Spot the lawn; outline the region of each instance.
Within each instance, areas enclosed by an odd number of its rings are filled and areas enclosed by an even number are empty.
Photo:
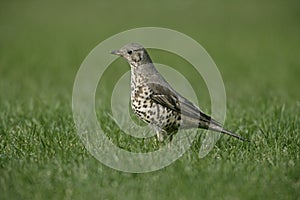
[[[298,1],[260,1],[242,2],[234,1],[224,2],[219,0],[208,2],[168,0],[164,2],[148,1],[119,2],[114,1],[68,1],[1,1],[0,8],[0,199],[205,199],[300,199],[300,77],[300,5]],[[167,167],[154,172],[138,174],[121,172],[107,167],[92,156],[86,149],[76,133],[72,112],[72,91],[76,73],[84,59],[95,46],[110,36],[130,28],[153,26],[173,29],[188,35],[198,41],[207,51],[215,62],[222,76],[226,90],[227,100],[227,113],[225,125],[228,129],[236,131],[252,142],[241,142],[226,136],[221,137],[212,151],[203,160],[197,156],[202,141],[200,136],[182,157]],[[210,100],[204,83],[193,77],[193,73],[183,68],[189,64],[182,59],[161,51],[149,50],[153,60],[182,70],[193,86],[199,83],[199,87],[194,88],[204,110],[209,111]],[[98,96],[108,93],[116,78],[129,70],[125,61],[118,59],[111,66],[111,71],[107,71],[104,86],[97,91]],[[134,138],[128,137],[116,129],[109,119],[101,119],[102,126],[112,126],[110,135],[113,143],[121,142],[130,149],[136,151],[144,150]],[[105,104],[97,106],[99,114],[107,108]],[[154,138],[148,145],[155,146]]]

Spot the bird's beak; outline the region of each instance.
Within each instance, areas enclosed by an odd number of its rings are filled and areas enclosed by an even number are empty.
[[[122,55],[120,50],[113,50],[115,51],[111,51],[111,55],[112,54],[120,56]]]

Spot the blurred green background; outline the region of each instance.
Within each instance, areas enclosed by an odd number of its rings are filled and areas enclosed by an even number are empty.
[[[212,199],[252,199],[257,198],[276,199],[299,199],[300,195],[299,148],[300,144],[299,131],[300,96],[299,92],[300,78],[300,2],[295,0],[276,1],[181,1],[177,0],[157,1],[115,1],[0,1],[0,8],[0,195],[0,199],[32,199],[50,198],[57,199],[91,198],[106,199],[195,199],[203,198]],[[245,144],[223,137],[206,159],[197,159],[198,144],[194,145],[190,151],[172,165],[160,171],[147,174],[129,174],[118,172],[103,165],[88,154],[77,137],[72,118],[71,105],[72,88],[76,73],[82,61],[95,46],[112,35],[129,29],[148,26],[163,27],[173,29],[184,33],[198,41],[209,53],[217,65],[222,75],[226,89],[228,106],[228,112],[226,124],[229,128],[241,130],[245,136],[253,140],[252,145]],[[152,51],[153,61],[161,61],[171,66],[184,62],[177,59],[161,55],[159,51]],[[119,59],[113,65],[126,65],[125,61]]]

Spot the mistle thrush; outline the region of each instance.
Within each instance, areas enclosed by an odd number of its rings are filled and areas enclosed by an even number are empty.
[[[223,129],[222,125],[211,117],[201,111],[198,107],[174,90],[157,70],[154,65],[149,55],[143,46],[135,43],[130,43],[118,50],[112,51],[111,53],[125,58],[130,65],[131,69],[131,106],[133,111],[138,117],[138,118],[154,127],[159,141],[164,141],[167,137],[171,140],[173,135],[180,129],[200,128],[207,129],[223,133],[232,136],[241,140],[245,140],[242,137],[230,131]]]

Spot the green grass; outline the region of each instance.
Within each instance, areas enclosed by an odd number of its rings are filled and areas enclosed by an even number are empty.
[[[84,3],[77,1],[61,3],[57,1],[50,2],[30,1],[1,2],[0,11],[0,199],[179,199],[300,199],[300,99],[299,88],[300,60],[299,55],[300,49],[299,2],[291,1],[270,1],[234,2],[212,1],[208,3],[169,1],[162,3],[158,1],[123,3],[117,1]],[[225,126],[250,139],[252,143],[242,143],[226,136],[222,137],[211,152],[203,159],[197,158],[201,139],[198,139],[182,157],[171,165],[158,171],[142,174],[132,174],[120,172],[103,165],[89,154],[77,136],[72,116],[71,101],[73,82],[79,66],[90,50],[107,37],[124,30],[143,26],[160,26],[175,29],[193,37],[203,45],[215,61],[223,77],[227,96],[227,115]],[[184,61],[158,51],[151,52],[153,60],[176,67],[186,66]],[[117,143],[122,139],[121,143],[134,151],[145,150],[137,142],[119,132],[112,133],[112,140]],[[204,108],[209,104],[208,96],[201,97],[206,86],[199,82],[199,87],[195,89]],[[198,81],[187,71],[182,70],[184,74],[191,79],[192,85],[197,85]],[[118,60],[110,66],[115,70],[120,65],[127,65],[124,61]],[[108,120],[100,120],[105,127],[111,125]],[[106,84],[111,84],[115,80],[108,77]],[[120,74],[130,68],[113,72]],[[153,139],[148,145],[154,145]]]

